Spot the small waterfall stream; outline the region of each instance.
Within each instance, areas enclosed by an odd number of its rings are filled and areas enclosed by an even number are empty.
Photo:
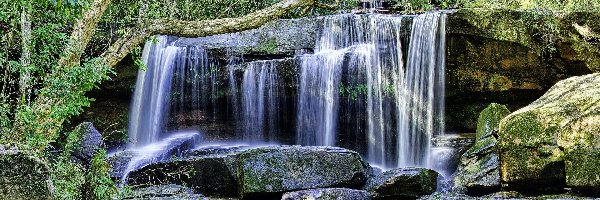
[[[250,143],[263,142],[274,142],[276,132],[278,131],[277,126],[279,102],[279,81],[276,61],[271,60],[269,61],[257,61],[249,63],[243,75],[242,92],[242,109],[243,107],[244,131],[243,140]]]

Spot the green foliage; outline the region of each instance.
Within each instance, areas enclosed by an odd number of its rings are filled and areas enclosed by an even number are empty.
[[[402,13],[407,14],[424,13],[422,12],[430,11],[436,9],[447,9],[454,8],[458,5],[460,0],[440,0],[436,1],[428,0],[398,0],[400,1],[396,1],[396,3],[395,7],[398,9],[402,10]]]
[[[358,99],[359,95],[367,95],[368,91],[368,89],[367,85],[363,84],[351,85],[344,85],[342,82],[339,87],[339,93],[340,97],[346,97],[354,101],[356,101]]]
[[[94,156],[91,163],[91,168],[87,175],[87,181],[92,191],[91,199],[103,200],[104,199],[110,199],[118,194],[117,188],[115,184],[110,177],[109,173],[112,168],[110,166],[106,161],[106,152],[104,149],[100,149]]]
[[[100,148],[94,155],[91,161],[89,170],[87,170],[80,164],[73,161],[71,156],[74,151],[79,151],[81,147],[80,142],[84,133],[82,129],[77,129],[67,134],[62,153],[58,156],[53,164],[52,180],[55,186],[55,199],[95,199],[99,200],[108,199],[112,199],[117,193],[117,189],[115,184],[110,177],[109,173],[111,169],[110,165],[106,161],[106,151]]]
[[[48,105],[55,105],[48,116],[40,116],[48,119],[40,118],[39,113],[33,113],[30,107],[26,106],[16,114],[18,119],[24,125],[26,142],[32,147],[43,150],[47,144],[55,140],[56,136],[39,130],[53,130],[56,126],[55,122],[62,122],[67,120],[71,117],[80,114],[83,110],[82,108],[90,105],[90,101],[94,101],[85,96],[85,92],[89,91],[97,86],[101,81],[109,79],[109,76],[112,72],[110,66],[102,65],[98,59],[92,59],[79,66],[75,66],[70,68],[60,67],[55,67],[56,76],[46,78],[43,88],[39,90],[39,95],[46,98]],[[35,105],[38,106],[48,106],[46,105]]]
[[[543,10],[547,10],[557,12],[591,12],[600,10],[600,1],[594,0],[460,0],[461,7],[468,8],[500,9],[524,9]]]
[[[55,188],[54,195],[54,199],[69,199],[73,200],[78,199],[82,199],[82,187],[85,182],[85,173],[83,168],[81,165],[74,163],[69,160],[70,156],[68,157],[61,157],[57,162],[53,164],[52,180]]]
[[[79,143],[82,133],[76,130],[69,133],[66,138],[67,138],[63,148],[63,152],[58,157],[52,165],[53,172],[52,170],[51,176],[55,187],[54,199],[82,199],[82,194],[81,190],[85,181],[85,172],[83,166],[77,163],[71,162],[71,156],[73,152],[81,148]]]

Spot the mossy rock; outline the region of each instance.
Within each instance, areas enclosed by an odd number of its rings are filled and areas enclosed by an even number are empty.
[[[559,82],[554,86],[543,96],[528,106],[517,111],[504,118],[500,123],[498,148],[500,152],[501,160],[502,181],[506,183],[506,186],[527,185],[533,183],[538,187],[554,185],[559,187],[564,184],[575,189],[600,188],[600,183],[598,175],[600,171],[597,153],[600,149],[600,86],[600,73],[570,78]]]
[[[240,195],[243,198],[260,198],[278,196],[285,192],[306,189],[317,188],[338,187],[357,188],[366,182],[368,176],[372,173],[372,169],[361,157],[358,153],[346,149],[333,147],[312,147],[290,146],[282,146],[280,147],[267,147],[249,150],[242,153],[238,156],[237,163],[238,168],[237,173]]]
[[[493,132],[497,131],[500,120],[509,115],[511,113],[506,106],[494,103],[492,103],[480,113],[477,126],[476,139],[479,140],[491,136]]]
[[[367,191],[344,188],[327,188],[325,189],[318,189],[304,190],[292,192],[285,193],[281,199],[284,200],[297,200],[301,199],[322,200],[337,200],[341,199],[364,200],[369,200],[370,198]]]
[[[363,188],[369,192],[371,197],[375,199],[414,199],[425,195],[429,195],[436,191],[438,178],[439,174],[433,170],[422,168],[402,168],[388,171],[371,178],[369,180]]]
[[[497,142],[496,136],[492,134],[497,133],[500,120],[511,113],[504,105],[492,103],[481,112],[478,119],[476,138],[475,144],[467,151],[462,155],[460,164],[455,175],[453,180],[454,184],[454,190],[458,192],[466,192],[470,194],[479,194],[488,193],[500,189],[500,173],[498,168],[499,162],[498,155],[495,149]]]
[[[208,199],[202,195],[198,194],[194,194],[193,190],[189,188],[177,185],[171,184],[167,185],[160,185],[138,188],[137,188],[120,198],[124,200],[141,200],[145,199],[162,200],[203,200]]]
[[[135,171],[131,172],[128,177],[128,185],[139,187],[174,184],[179,185],[184,185],[190,188],[196,193],[213,196],[236,197],[238,189],[236,173],[236,159],[237,155],[235,151],[233,152],[227,152],[223,153],[219,152],[207,155],[190,157],[183,159],[178,159],[157,163],[151,164]]]
[[[48,164],[37,156],[32,155],[16,150],[2,150],[0,153],[0,199],[52,199],[53,195],[53,186],[50,174],[50,169]]]

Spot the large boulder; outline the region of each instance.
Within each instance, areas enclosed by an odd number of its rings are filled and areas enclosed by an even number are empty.
[[[500,120],[510,114],[510,111],[503,105],[493,103],[481,112],[478,120],[476,138],[475,144],[466,152],[462,155],[458,169],[454,177],[454,188],[456,192],[482,193],[492,191],[500,188],[500,173],[498,167],[498,155],[495,149],[497,142],[497,136]]]
[[[429,195],[436,191],[438,178],[439,174],[433,170],[422,168],[403,168],[387,171],[369,179],[363,189],[369,191],[371,197],[375,199],[414,199],[425,195]]]
[[[591,189],[598,190],[600,184],[600,124],[600,73],[570,78],[559,82],[554,86],[542,97],[528,106],[517,111],[502,120],[500,124],[498,148],[500,152],[501,168],[501,180],[509,187],[530,186],[539,188],[545,186],[556,186],[561,187],[565,184],[576,189]]]
[[[289,191],[318,188],[337,187],[357,188],[363,185],[372,172],[370,167],[361,157],[358,153],[346,149],[333,147],[311,147],[289,146],[282,146],[280,147],[267,147],[249,150],[240,154],[237,161],[238,168],[237,169],[240,195],[243,198],[273,197]]]
[[[370,198],[368,192],[363,190],[359,190],[343,188],[326,188],[324,189],[318,189],[304,190],[292,192],[285,193],[281,199],[284,200],[302,200],[306,199],[317,200],[337,200],[341,199],[364,200],[369,200]]]
[[[50,174],[50,169],[48,164],[40,158],[18,150],[13,149],[11,150],[0,150],[0,199],[52,199],[53,195],[53,186]]]
[[[186,185],[192,189],[197,193],[214,196],[222,196],[233,197],[237,196],[238,188],[236,174],[237,169],[236,164],[237,153],[242,150],[236,147],[232,148],[222,148],[216,147],[214,148],[204,148],[193,151],[187,154],[185,158],[172,160],[151,164],[130,173],[127,180],[128,184],[132,186],[145,186],[169,184]]]

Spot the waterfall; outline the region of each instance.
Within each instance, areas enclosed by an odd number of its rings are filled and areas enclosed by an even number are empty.
[[[147,42],[142,55],[143,64],[146,66],[146,70],[140,70],[137,75],[136,85],[129,118],[129,127],[128,131],[130,142],[130,147],[140,147],[158,141],[159,135],[163,130],[163,126],[165,122],[164,117],[166,113],[166,106],[170,97],[172,76],[174,66],[178,55],[181,49],[168,45],[168,37],[159,37],[157,43]]]
[[[129,147],[140,147],[158,142],[163,132],[170,131],[170,126],[179,126],[177,116],[178,114],[203,108],[215,106],[216,86],[216,72],[215,67],[210,61],[207,51],[200,47],[178,47],[172,44],[174,39],[166,36],[158,36],[156,42],[147,42],[142,55],[142,59],[145,69],[139,70],[129,118],[129,127],[128,131],[130,142]],[[211,91],[205,94],[201,91]],[[214,114],[216,109],[212,109]]]
[[[248,64],[243,76],[242,91],[243,124],[244,130],[243,139],[247,142],[255,142],[274,141],[277,130],[277,126],[279,103],[279,84],[277,66],[277,60],[270,60],[268,61],[256,61]]]
[[[300,69],[297,123],[297,144],[306,145],[349,146],[350,148],[364,145],[367,159],[372,163],[385,168],[411,166],[428,166],[429,152],[431,148],[430,139],[443,131],[444,58],[445,54],[444,23],[444,14],[436,13],[414,16],[408,52],[404,55],[403,46],[407,42],[402,38],[408,38],[408,29],[405,22],[411,20],[413,16],[373,15],[339,15],[326,17],[315,48],[315,53],[299,56]],[[354,141],[342,141],[335,139],[341,134],[345,134],[345,138],[355,138]],[[341,133],[340,129],[354,133]],[[408,59],[406,67],[404,58]]]
[[[446,15],[438,12],[419,15],[415,17],[413,23],[406,70],[406,79],[401,89],[405,92],[400,98],[400,122],[398,125],[398,166],[430,166],[431,140],[434,135],[443,133],[444,129],[443,121],[445,70],[445,21]]]

